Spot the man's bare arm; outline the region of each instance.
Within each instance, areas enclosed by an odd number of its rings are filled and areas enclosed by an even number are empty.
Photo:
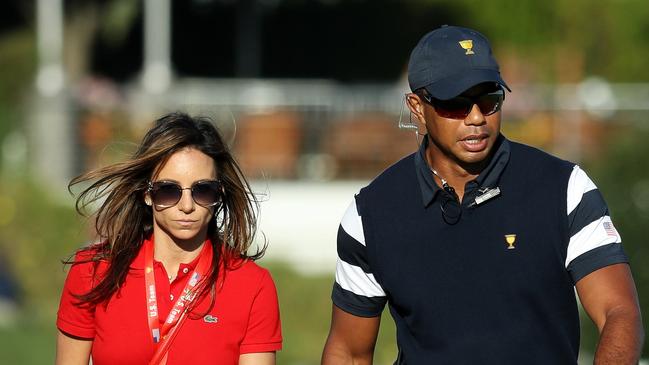
[[[381,317],[361,317],[350,314],[333,305],[331,326],[329,335],[323,352],[321,365],[368,365],[372,364],[373,356],[377,338]]]
[[[615,264],[597,270],[578,281],[576,287],[582,305],[599,330],[600,337],[595,356],[594,364],[598,365],[611,364],[621,365],[626,364],[637,364],[639,359],[644,339],[644,333],[635,285],[628,264]]]

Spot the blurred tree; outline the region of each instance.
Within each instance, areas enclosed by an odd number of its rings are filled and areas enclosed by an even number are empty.
[[[496,0],[486,3],[475,0],[457,0],[452,5],[461,7],[466,15],[463,20],[483,31],[499,49],[513,49],[515,53],[541,68],[542,79],[536,81],[556,82],[580,80],[564,80],[571,77],[574,63],[582,64],[581,75],[598,75],[615,82],[628,82],[649,81],[649,71],[644,62],[649,56],[649,8],[644,0],[584,0],[564,1],[560,0],[538,1],[518,1]],[[419,0],[422,2],[436,4],[440,0]]]
[[[29,181],[9,176],[0,178],[0,250],[12,265],[15,277],[19,279],[24,291],[24,303],[27,309],[32,310],[47,319],[53,314],[65,274],[61,260],[67,257],[88,238],[81,221],[76,215],[73,208],[56,202],[40,187]]]
[[[22,29],[26,23],[28,18],[29,20],[34,11],[34,4],[30,1],[11,0],[3,2],[2,12],[0,12],[0,33],[9,32]]]
[[[261,10],[259,17],[261,40],[261,75],[267,77],[300,77],[331,78],[353,82],[361,80],[395,80],[403,70],[410,48],[423,33],[445,23],[476,27],[491,38],[499,54],[513,55],[532,65],[538,78],[531,81],[555,82],[579,81],[583,75],[598,75],[615,82],[649,81],[649,72],[643,62],[649,57],[649,8],[644,0],[575,0],[523,1],[494,0],[487,3],[475,0],[414,0],[408,1],[380,0],[333,1],[329,0],[256,0]],[[126,0],[66,0],[66,59],[68,74],[74,77],[89,70],[122,80],[137,75],[141,63],[142,35],[142,2]],[[228,0],[205,0],[183,1],[172,1],[173,21],[173,58],[180,75],[235,76],[236,1]],[[0,33],[30,24],[34,12],[34,2],[11,0],[6,4]]]
[[[26,29],[14,30],[0,35],[0,144],[3,140],[7,133],[17,126],[21,124],[22,120],[19,108],[26,95],[26,91],[31,87],[32,77],[35,67],[35,49],[32,34]]]
[[[261,42],[259,50],[261,77],[300,77],[331,78],[344,81],[393,80],[399,77],[405,66],[409,50],[423,33],[445,23],[476,27],[491,39],[500,55],[516,57],[533,66],[534,77],[531,81],[554,82],[579,82],[584,75],[598,75],[615,82],[649,81],[649,74],[643,62],[649,57],[649,9],[643,0],[575,0],[523,1],[492,0],[488,4],[475,0],[459,0],[452,2],[440,0],[358,0],[354,1],[308,0],[255,0],[260,10],[257,21],[260,30]],[[66,59],[68,74],[74,77],[88,71],[123,80],[137,76],[142,60],[142,2],[126,0],[66,0]],[[235,77],[237,27],[237,2],[230,0],[205,0],[183,1],[172,1],[173,27],[173,61],[179,75]],[[0,28],[0,32],[28,24],[34,3],[10,0],[2,19],[8,19]]]

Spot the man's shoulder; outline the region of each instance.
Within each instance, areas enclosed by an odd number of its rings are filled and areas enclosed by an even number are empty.
[[[537,170],[540,168],[549,169],[551,170],[544,170],[539,172],[547,173],[561,170],[562,171],[571,171],[575,165],[573,162],[566,160],[535,147],[509,140],[510,148],[510,161],[513,162],[513,165],[528,170]]]
[[[421,191],[418,184],[417,175],[417,170],[415,160],[415,155],[414,153],[403,158],[390,166],[376,177],[356,195],[356,207],[359,215],[367,214],[368,211],[378,209],[400,209],[414,198]]]
[[[412,181],[416,181],[415,153],[413,153],[404,157],[400,160],[388,167],[378,175],[364,188],[361,190],[368,190],[366,189],[375,190],[392,189],[401,187],[404,184],[408,184]]]

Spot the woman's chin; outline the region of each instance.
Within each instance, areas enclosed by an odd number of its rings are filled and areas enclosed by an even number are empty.
[[[172,238],[179,241],[187,241],[204,240],[204,237],[199,237],[199,235],[200,231],[192,230],[180,230],[172,232]]]

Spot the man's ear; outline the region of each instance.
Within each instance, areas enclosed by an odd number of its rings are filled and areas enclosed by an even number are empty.
[[[420,123],[425,124],[424,107],[423,102],[417,94],[413,93],[406,94],[406,102],[407,106],[411,113]]]
[[[419,127],[424,127],[425,131],[426,123],[426,117],[424,114],[424,102],[418,95],[414,93],[409,93],[411,94],[406,94],[406,103],[410,112],[410,121],[414,115],[415,119],[419,122]],[[426,132],[421,133],[417,130],[417,134],[418,134],[423,136]]]

